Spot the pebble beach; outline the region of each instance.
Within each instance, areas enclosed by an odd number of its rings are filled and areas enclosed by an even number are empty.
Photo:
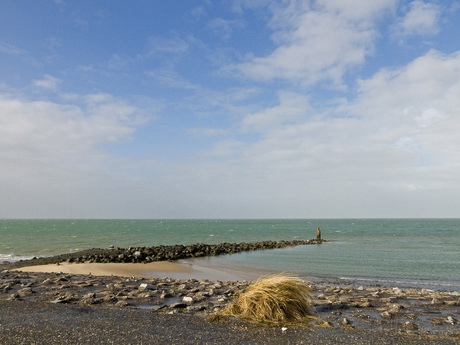
[[[213,279],[213,275],[199,277],[193,276],[197,269],[175,262],[154,262],[158,269],[146,275],[133,265],[148,265],[131,263],[121,271],[96,271],[90,265],[121,265],[112,263],[76,263],[62,262],[63,256],[56,258],[38,259],[13,263],[2,263],[0,278],[0,343],[5,344],[53,344],[65,337],[68,344],[90,344],[96,339],[101,343],[112,343],[118,341],[134,344],[180,343],[185,344],[222,344],[245,343],[274,344],[282,342],[290,344],[393,344],[460,344],[460,293],[456,291],[442,291],[384,286],[364,286],[352,281],[319,282],[311,283],[313,319],[305,324],[271,326],[255,325],[238,319],[227,319],[216,322],[207,321],[207,317],[216,313],[251,283],[245,280],[219,279]],[[78,273],[61,272],[67,266],[80,267]],[[173,278],[177,273],[182,274],[183,279]]]

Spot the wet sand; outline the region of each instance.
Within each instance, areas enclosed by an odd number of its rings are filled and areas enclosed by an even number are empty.
[[[192,273],[193,271],[191,267],[170,262],[153,262],[155,263],[143,264],[138,264],[134,263],[130,264],[124,263],[89,263],[75,264],[67,263],[43,265],[32,266],[28,266],[17,269],[15,269],[24,272],[36,272],[57,273],[82,274],[100,276],[111,276],[109,275],[124,276],[149,277],[161,272],[180,273]]]
[[[147,278],[151,277],[181,279],[193,279],[224,280],[255,280],[258,276],[254,274],[237,274],[233,272],[232,273],[208,267],[187,263],[187,259],[174,262],[161,261],[143,264],[141,263],[84,263],[76,264],[64,262],[59,264],[55,264],[28,266],[15,269],[15,271],[30,272],[54,273],[78,274],[100,276],[117,276],[138,277]]]

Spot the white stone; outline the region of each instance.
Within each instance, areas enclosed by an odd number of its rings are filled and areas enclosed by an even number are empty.
[[[451,316],[448,316],[447,318],[447,322],[453,325],[457,322],[457,320]]]
[[[402,294],[402,290],[399,288],[393,288],[394,292],[394,294],[398,295]]]
[[[143,283],[141,284],[140,284],[138,289],[141,291],[148,290],[154,290],[155,288],[156,287],[150,284],[144,283]]]

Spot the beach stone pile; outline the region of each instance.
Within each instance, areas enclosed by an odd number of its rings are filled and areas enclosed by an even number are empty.
[[[56,304],[78,304],[90,306],[106,305],[105,306],[134,308],[149,311],[169,313],[189,312],[194,314],[199,313],[207,314],[217,311],[224,306],[233,298],[234,294],[248,286],[248,282],[229,281],[225,282],[219,281],[189,279],[185,280],[177,280],[166,278],[103,277],[65,274],[61,273],[38,273],[2,272],[0,282],[0,299],[21,301],[26,300],[36,300]]]
[[[377,286],[369,287],[352,285],[346,286],[341,284],[341,286],[328,285],[316,286],[315,301],[315,309],[317,313],[322,315],[326,327],[338,327],[368,329],[392,329],[407,333],[434,334],[443,334],[450,337],[458,337],[460,330],[460,291],[437,291],[429,289],[421,289]]]
[[[68,304],[91,308],[127,308],[155,313],[176,314],[187,314],[205,317],[217,312],[250,284],[245,281],[219,281],[190,279],[150,278],[80,275],[60,273],[32,273],[3,270],[0,274],[0,301],[11,301],[11,303],[40,302],[47,304]],[[360,286],[337,281],[310,283],[312,294],[312,308],[315,319],[314,324],[321,327],[369,330],[388,330],[396,332],[443,336],[457,339],[460,331],[460,292],[377,286]]]
[[[233,254],[248,251],[282,248],[301,245],[319,244],[326,241],[313,239],[315,240],[270,241],[266,241],[246,243],[231,243],[209,244],[198,243],[189,245],[171,245],[167,246],[163,245],[151,247],[139,247],[121,248],[112,246],[108,249],[104,249],[96,248],[68,254],[64,254],[45,258],[34,258],[33,260],[19,261],[15,266],[37,265],[57,263],[66,261],[80,263],[86,262],[93,263],[146,263],[158,261],[171,261],[188,258],[211,256],[215,256],[225,254]]]

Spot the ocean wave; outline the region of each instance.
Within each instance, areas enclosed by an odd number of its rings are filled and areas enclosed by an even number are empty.
[[[22,260],[28,260],[33,258],[33,256],[20,256],[12,254],[1,254],[0,252],[0,263],[5,261],[10,262],[16,262]]]

